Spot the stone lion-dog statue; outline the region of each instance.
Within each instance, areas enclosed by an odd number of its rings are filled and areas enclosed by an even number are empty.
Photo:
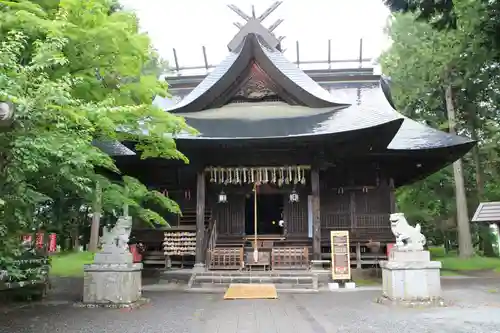
[[[426,242],[426,238],[421,232],[421,227],[419,223],[414,227],[410,226],[403,213],[394,213],[390,215],[391,230],[396,238],[396,249],[404,251],[422,251]]]

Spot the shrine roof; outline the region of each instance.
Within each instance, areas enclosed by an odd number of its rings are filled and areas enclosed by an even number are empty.
[[[167,106],[166,111],[177,113],[198,112],[203,110],[222,106],[231,100],[252,74],[252,69],[258,68],[262,75],[267,77],[269,83],[283,99],[290,101],[290,104],[306,106],[313,108],[344,106],[347,105],[337,101],[323,88],[295,65],[287,60],[280,50],[274,49],[265,43],[260,36],[250,33],[244,39],[239,48],[233,51],[180,102],[172,106]]]
[[[382,115],[375,112],[365,112],[361,109],[354,106],[346,107],[314,108],[314,109],[301,106],[291,106],[283,102],[262,102],[260,103],[239,103],[229,104],[217,109],[212,109],[199,112],[182,114],[185,118],[187,123],[199,131],[198,138],[215,139],[268,139],[281,137],[338,134],[382,125],[400,119],[389,115]],[[181,138],[188,139],[188,135]]]

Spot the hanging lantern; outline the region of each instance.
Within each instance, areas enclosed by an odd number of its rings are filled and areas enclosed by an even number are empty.
[[[218,203],[227,203],[227,196],[223,190],[222,190],[219,195],[218,198]]]
[[[295,189],[293,189],[289,196],[289,201],[292,203],[298,202],[299,200],[299,196]]]

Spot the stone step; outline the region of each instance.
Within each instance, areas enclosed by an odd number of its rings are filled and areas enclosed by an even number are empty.
[[[186,292],[197,293],[225,293],[227,289],[227,287],[214,286],[206,286],[202,287],[195,287],[189,288],[185,290]],[[278,298],[280,293],[291,293],[300,294],[302,293],[307,294],[318,293],[318,289],[298,288],[288,288],[275,286],[278,293]]]
[[[294,277],[278,276],[277,277],[271,276],[195,276],[194,281],[202,283],[202,282],[221,283],[270,283],[279,284],[283,283],[302,284],[313,284],[314,278],[310,276],[298,276]]]
[[[311,277],[316,275],[316,273],[312,273],[301,271],[293,272],[287,271],[289,272],[271,271],[246,271],[242,272],[234,271],[216,271],[210,272],[203,272],[197,273],[197,276],[231,276],[235,277],[246,276],[253,276],[258,277],[262,276],[266,277],[270,276],[271,277],[288,277],[307,276]]]
[[[274,284],[277,289],[314,289],[312,284],[301,284],[285,283],[281,283],[279,284]],[[193,283],[192,288],[196,287],[201,288],[222,287],[227,288],[233,283],[212,283],[203,282],[199,283]],[[249,283],[245,283],[243,284],[247,284]],[[239,283],[234,283],[237,284]]]

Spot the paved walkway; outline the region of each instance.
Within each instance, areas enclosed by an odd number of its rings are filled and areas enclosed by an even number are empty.
[[[420,332],[464,333],[483,332],[500,332],[500,280],[476,281],[469,280],[465,283],[446,286],[444,293],[445,298],[453,304],[447,308],[431,309],[412,309],[392,308],[374,303],[373,300],[379,295],[379,291],[357,291],[337,293],[301,294],[281,294],[277,300],[224,301],[221,294],[191,294],[179,292],[148,293],[144,296],[151,298],[151,303],[139,309],[131,310],[101,309],[84,309],[72,307],[67,300],[59,301],[54,297],[44,304],[37,304],[0,315],[0,332],[19,333],[61,332],[68,333],[98,332],[115,333],[144,333],[182,332],[205,333],[271,333],[284,332],[288,333],[379,332],[389,333]]]

